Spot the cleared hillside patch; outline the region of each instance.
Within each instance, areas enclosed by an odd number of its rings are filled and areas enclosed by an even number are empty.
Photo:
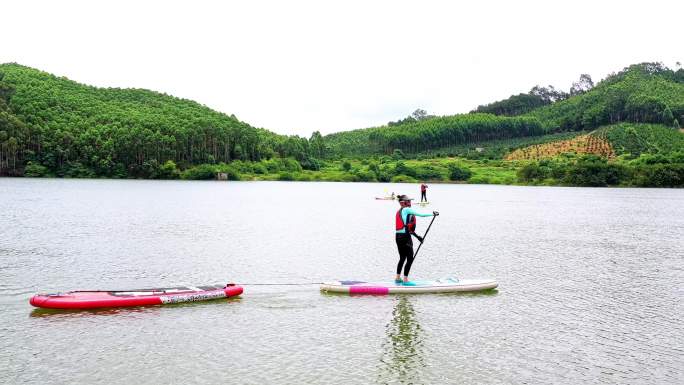
[[[581,135],[571,139],[540,144],[530,146],[513,151],[505,157],[505,160],[536,160],[554,158],[562,154],[572,153],[577,154],[591,154],[607,158],[611,158],[615,156],[615,152],[609,141],[602,134],[590,133],[591,134]]]

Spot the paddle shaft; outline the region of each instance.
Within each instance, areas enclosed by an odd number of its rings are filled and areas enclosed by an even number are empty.
[[[436,216],[433,215],[433,217],[425,233],[422,238],[422,243],[421,241],[413,257],[415,259],[421,247],[424,242],[427,235],[436,217]]]

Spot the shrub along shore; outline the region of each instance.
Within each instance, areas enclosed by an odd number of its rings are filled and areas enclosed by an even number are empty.
[[[319,162],[317,169],[305,169],[293,158],[274,158],[257,162],[235,161],[228,164],[203,164],[180,171],[171,160],[159,167],[158,171],[151,175],[152,179],[215,180],[220,172],[230,181],[308,181],[417,183],[423,181],[438,183],[568,186],[589,186],[596,187],[611,186],[634,187],[684,187],[684,153],[679,152],[666,156],[645,154],[633,159],[623,156],[610,161],[593,155],[576,156],[570,153],[559,157],[534,161],[475,160],[449,157],[426,159],[393,159],[389,157],[366,159],[347,159]],[[28,165],[25,175],[35,177],[51,177],[42,166]],[[96,177],[93,175],[81,174],[72,177]]]

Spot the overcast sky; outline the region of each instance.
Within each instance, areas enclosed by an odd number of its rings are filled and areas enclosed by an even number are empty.
[[[684,1],[610,1],[606,0],[538,1],[350,1],[169,1],[120,0],[55,1],[9,0],[0,5],[1,21],[0,62],[15,62],[95,86],[145,88],[193,100],[257,126],[283,134],[310,135],[311,131],[331,132],[380,125],[406,116],[419,107],[439,116],[462,113],[484,104],[526,91],[536,84],[551,84],[566,90],[581,73],[589,73],[595,81],[628,65],[645,61],[661,61],[673,68],[678,60],[684,62]]]

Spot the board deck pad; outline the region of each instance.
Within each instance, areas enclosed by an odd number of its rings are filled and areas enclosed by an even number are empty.
[[[334,292],[354,294],[374,294],[425,293],[468,292],[495,289],[499,284],[494,280],[490,279],[460,279],[452,277],[433,280],[421,280],[411,281],[407,283],[400,283],[392,281],[384,282],[370,282],[354,280],[333,281],[321,284],[320,290],[327,292]]]

